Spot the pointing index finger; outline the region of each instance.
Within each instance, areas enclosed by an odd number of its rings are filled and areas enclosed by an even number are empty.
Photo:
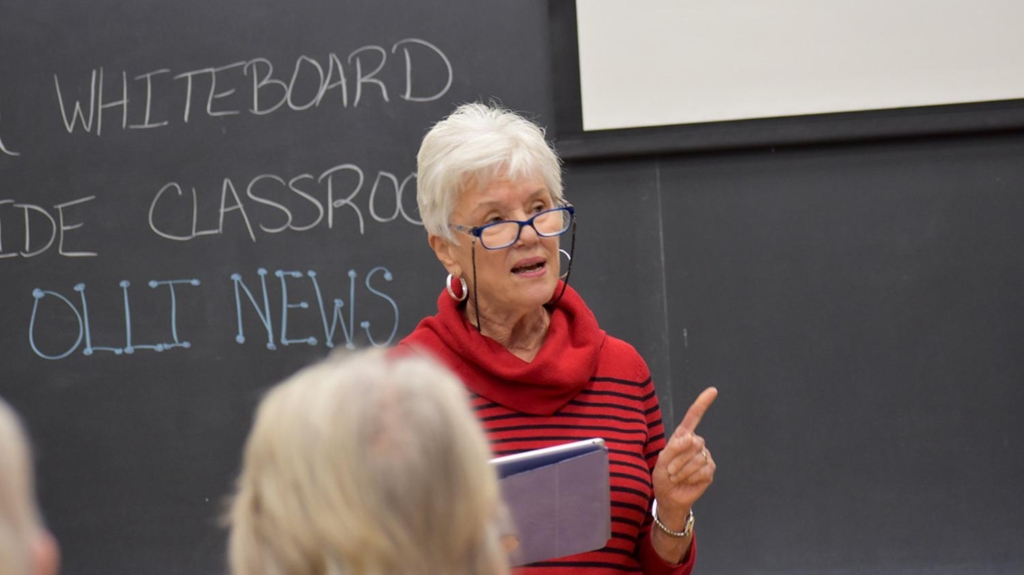
[[[688,410],[679,428],[689,432],[694,432],[707,410],[712,404],[717,396],[718,392],[715,387],[707,387],[698,397]]]

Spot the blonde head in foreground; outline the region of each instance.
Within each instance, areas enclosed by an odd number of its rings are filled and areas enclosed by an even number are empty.
[[[228,519],[230,525],[229,558],[232,575],[506,575],[508,562],[499,542],[496,522],[499,505],[497,479],[489,463],[490,447],[471,412],[462,384],[436,363],[420,357],[389,359],[381,352],[362,352],[342,358],[333,358],[303,370],[270,391],[259,407],[245,449],[243,467]]]
[[[58,556],[56,543],[43,525],[36,501],[32,463],[27,438],[14,411],[0,398],[0,575],[52,575],[57,572]]]

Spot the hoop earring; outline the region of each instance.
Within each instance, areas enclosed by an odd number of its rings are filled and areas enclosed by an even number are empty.
[[[464,279],[459,276],[460,287],[458,295],[453,287],[453,283],[452,281],[454,276],[452,274],[448,274],[446,281],[446,289],[450,297],[457,302],[462,302],[467,298],[468,294],[467,285]]]
[[[549,303],[550,306],[558,303],[564,294],[568,286],[570,272],[572,267],[571,262],[572,255],[575,251],[576,231],[576,221],[574,218],[572,226],[572,232],[569,256],[570,258],[566,273],[562,282],[562,288],[557,296]]]
[[[564,255],[566,259],[568,264],[566,268],[566,271],[559,276],[559,279],[564,279],[568,276],[569,270],[571,266],[572,257],[570,253],[563,248],[559,248],[560,254]]]

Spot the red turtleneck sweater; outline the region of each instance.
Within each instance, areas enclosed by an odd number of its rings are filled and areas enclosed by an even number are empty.
[[[603,437],[609,449],[612,525],[612,536],[604,549],[520,567],[523,575],[619,575],[623,573],[643,573],[647,575],[689,575],[696,557],[695,541],[685,564],[671,566],[659,557],[650,542],[652,489],[651,472],[666,441],[659,405],[646,363],[631,345],[608,335],[599,328],[595,317],[571,286],[557,303],[549,306],[552,321],[541,349],[533,361],[526,363],[493,340],[479,333],[466,319],[460,306],[443,291],[438,300],[438,315],[424,319],[398,347],[426,350],[458,374],[471,392],[472,405],[487,434],[496,457],[594,437]]]

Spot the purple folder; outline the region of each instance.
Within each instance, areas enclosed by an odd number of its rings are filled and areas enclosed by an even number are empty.
[[[519,545],[509,553],[512,565],[517,566],[603,548],[611,536],[608,452],[603,440],[598,438],[513,455],[492,460],[498,472],[502,494],[509,511],[511,523],[505,534],[515,536]]]

